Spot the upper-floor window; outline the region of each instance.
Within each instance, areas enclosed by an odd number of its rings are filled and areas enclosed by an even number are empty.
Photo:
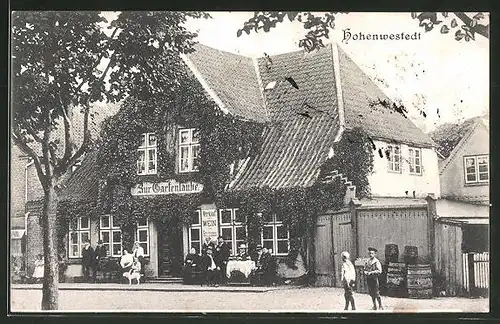
[[[388,170],[394,172],[401,172],[401,149],[399,145],[397,145],[391,144],[393,145],[388,145],[386,153],[387,154],[388,164]]]
[[[90,242],[90,217],[78,217],[70,222],[69,227],[69,241],[68,239],[69,247],[69,251],[68,258],[81,258],[82,256],[81,254],[83,246],[86,241]]]
[[[191,248],[195,248],[196,252],[197,253],[201,253],[202,244],[201,231],[202,230],[200,216],[201,218],[201,212],[200,210],[196,210],[193,216],[194,216],[191,224],[189,228],[189,247]]]
[[[487,183],[489,180],[489,160],[488,155],[481,155],[477,156],[468,156],[464,157],[465,181],[467,184],[472,183]]]
[[[157,144],[156,135],[153,133],[142,133],[141,136],[141,140],[140,145],[138,149],[138,155],[137,166],[139,175],[156,174],[157,172]]]
[[[99,238],[103,241],[103,245],[106,249],[108,256],[118,257],[122,255],[122,235],[120,227],[114,224],[113,217],[109,215],[100,216],[99,227]]]
[[[409,162],[408,160],[409,166],[409,173],[412,174],[420,175],[422,174],[422,170],[421,149],[417,148],[409,148]]]
[[[247,229],[245,225],[245,221],[244,217],[240,214],[238,209],[220,209],[219,214],[220,234],[229,245],[231,248],[232,255],[235,255],[238,251],[238,246],[246,242],[247,238]]]
[[[277,255],[286,255],[289,251],[289,232],[287,228],[283,223],[281,218],[275,214],[271,215],[264,215],[264,224],[261,237],[262,246],[272,251],[272,254]]]
[[[198,171],[199,167],[199,152],[200,148],[199,139],[199,131],[193,128],[191,129],[179,129],[179,171],[182,172],[189,172]]]

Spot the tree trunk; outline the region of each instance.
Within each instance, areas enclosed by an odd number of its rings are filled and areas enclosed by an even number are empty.
[[[53,184],[51,184],[44,194],[44,205],[42,217],[43,253],[44,251],[44,273],[42,293],[42,310],[58,310],[58,268],[57,247],[56,240],[57,236],[56,219],[57,204],[58,200],[56,191]]]

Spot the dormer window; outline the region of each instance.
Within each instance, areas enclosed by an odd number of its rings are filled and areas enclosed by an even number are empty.
[[[199,130],[192,128],[190,129],[179,129],[179,171],[181,173],[190,172],[194,172],[199,170],[199,153],[200,149],[199,138]]]
[[[480,155],[478,156],[468,156],[464,157],[464,162],[465,180],[466,184],[479,183],[489,183],[489,160],[488,155]]]
[[[157,174],[157,142],[156,137],[154,133],[142,133],[141,138],[140,145],[138,149],[138,158],[137,162],[138,174],[140,175]]]

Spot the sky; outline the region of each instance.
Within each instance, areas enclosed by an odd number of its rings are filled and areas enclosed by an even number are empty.
[[[391,99],[404,105],[413,121],[425,132],[431,131],[438,125],[449,122],[459,122],[471,117],[487,114],[489,110],[489,40],[479,35],[474,42],[455,41],[452,33],[442,34],[436,29],[426,33],[423,28],[418,26],[418,20],[412,19],[410,13],[349,13],[336,15],[335,28],[331,33],[330,41],[335,42],[370,76]],[[253,16],[253,12],[209,12],[213,19],[190,20],[186,25],[188,29],[198,32],[198,42],[222,50],[253,57],[261,57],[265,53],[270,55],[300,50],[298,43],[306,32],[301,23],[285,21],[267,33],[261,32],[248,35],[244,33],[239,39],[236,34],[237,30],[242,27],[244,22]],[[346,27],[353,33],[420,33],[420,40],[355,41],[351,39],[348,43],[342,42]],[[453,14],[442,22],[449,24]],[[107,13],[105,15],[110,18],[115,14]],[[422,110],[427,117],[423,117]]]

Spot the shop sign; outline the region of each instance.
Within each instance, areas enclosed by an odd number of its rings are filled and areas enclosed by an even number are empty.
[[[205,240],[205,238],[210,237],[215,242],[218,236],[218,225],[217,210],[213,209],[214,210],[201,210],[202,232],[203,243]]]
[[[184,194],[197,193],[203,191],[203,185],[192,181],[180,183],[174,180],[168,180],[170,181],[153,183],[147,182],[141,183],[131,188],[131,194],[134,196],[165,195],[174,194]]]

